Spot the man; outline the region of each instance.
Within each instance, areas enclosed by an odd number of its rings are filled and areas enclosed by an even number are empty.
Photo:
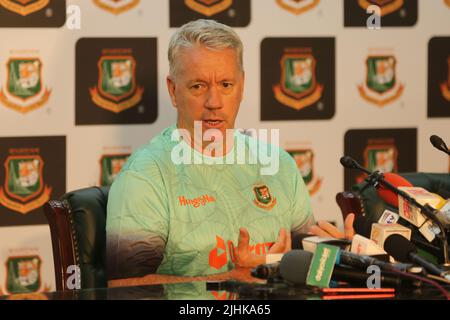
[[[177,109],[177,124],[168,128],[131,156],[111,187],[107,211],[107,261],[109,285],[114,286],[233,278],[247,281],[250,277],[248,269],[265,262],[268,254],[283,253],[291,250],[291,234],[304,233],[314,224],[308,192],[293,159],[283,150],[258,143],[259,150],[267,148],[278,156],[279,166],[274,174],[263,175],[261,162],[241,164],[224,161],[243,153],[250,158],[255,155],[255,140],[238,132],[232,132],[244,91],[243,46],[237,34],[229,27],[211,20],[197,20],[182,26],[171,38],[168,55],[170,68],[167,85],[173,106]],[[314,227],[313,232],[327,232],[324,228]],[[339,232],[328,224],[330,234]]]

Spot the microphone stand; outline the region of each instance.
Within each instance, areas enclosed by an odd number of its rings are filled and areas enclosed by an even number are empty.
[[[445,269],[450,271],[450,263],[448,249],[448,244],[445,226],[441,222],[436,215],[437,210],[429,205],[423,205],[419,203],[412,197],[404,191],[399,189],[384,179],[384,175],[379,171],[375,171],[371,173],[370,172],[366,180],[368,183],[375,187],[379,184],[381,184],[388,189],[396,194],[401,196],[405,200],[412,205],[420,209],[421,213],[425,215],[429,219],[435,223],[439,227],[440,233],[436,236],[441,240],[443,247],[443,252],[444,262],[443,266]],[[368,170],[363,170],[367,173]]]

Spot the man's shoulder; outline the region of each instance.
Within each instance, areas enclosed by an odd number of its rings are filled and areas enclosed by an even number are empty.
[[[237,132],[236,136],[238,140],[244,141],[246,147],[250,149],[253,147],[256,147],[257,152],[262,153],[269,154],[273,153],[279,156],[280,163],[292,165],[296,163],[293,158],[286,150],[279,146],[279,140],[275,143],[262,140],[261,137],[257,137],[251,136]]]
[[[159,166],[162,164],[166,164],[170,158],[171,150],[172,148],[171,133],[173,130],[173,126],[172,126],[165,129],[159,134],[153,138],[146,144],[142,146],[131,155],[124,167],[123,171],[131,170],[132,171],[140,172],[148,170],[155,166]]]

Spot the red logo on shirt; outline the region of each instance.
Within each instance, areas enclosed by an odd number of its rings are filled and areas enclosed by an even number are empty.
[[[235,263],[235,259],[232,253],[233,243],[230,239],[227,242],[227,246],[223,239],[220,236],[216,235],[216,247],[211,250],[209,254],[209,266],[218,270],[225,266],[228,262],[228,253],[229,253],[232,262]],[[265,243],[258,243],[254,245],[249,246],[249,251],[258,255],[262,255],[267,254],[269,249],[275,242],[267,242]],[[227,251],[228,246],[228,252]]]

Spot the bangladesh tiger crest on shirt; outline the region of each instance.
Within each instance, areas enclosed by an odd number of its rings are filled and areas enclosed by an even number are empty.
[[[281,73],[281,78],[279,84],[275,85],[273,89],[276,100],[284,105],[292,108],[298,110],[302,109],[315,103],[322,97],[323,86],[317,82],[316,75],[316,66],[317,62],[310,50],[306,50],[299,48],[286,49],[280,61]]]
[[[195,11],[199,13],[208,17],[217,14],[226,10],[233,4],[233,0],[184,0],[186,6]]]
[[[119,113],[123,111],[136,106],[142,99],[144,88],[140,86],[136,83],[136,70],[137,64],[132,54],[127,50],[111,50],[104,50],[104,55],[98,60],[98,83],[96,87],[90,88],[90,93],[92,100],[97,106],[115,113]],[[118,53],[123,52],[129,54],[109,54],[116,52]]]
[[[448,67],[447,76],[447,81],[443,82],[440,87],[442,95],[447,101],[450,101],[450,55],[447,60]]]
[[[118,15],[125,12],[130,10],[137,6],[139,4],[140,0],[93,0],[94,4],[104,10],[116,15]]]
[[[109,186],[111,185],[130,155],[129,153],[125,154],[115,154],[103,155],[100,160],[101,173],[100,180],[100,186]]]
[[[397,100],[402,94],[405,86],[397,81],[396,72],[396,58],[392,55],[375,55],[373,56],[369,56],[366,61],[366,82],[358,86],[358,89],[361,97],[367,101],[379,107],[382,107]]]
[[[51,94],[51,90],[45,87],[42,74],[43,72],[43,66],[42,61],[38,58],[21,58],[10,58],[7,63],[7,73],[6,86],[3,87],[0,92],[0,101],[4,106],[19,112],[22,113],[26,113],[38,109],[46,104]]]
[[[276,198],[274,198],[271,194],[269,189],[267,185],[263,184],[258,184],[253,187],[254,197],[255,195],[254,201],[253,199],[254,204],[260,208],[267,210],[271,210],[275,205],[277,202]]]
[[[5,179],[4,186],[0,188],[0,204],[11,210],[18,212],[22,214],[26,214],[44,205],[50,199],[50,195],[52,191],[51,187],[45,185],[43,179],[43,172],[44,162],[40,155],[36,154],[28,155],[24,154],[22,155],[12,155],[6,158],[4,165],[5,169]]]
[[[22,16],[26,16],[43,9],[48,6],[50,0],[0,0],[0,6],[1,6],[10,11],[18,14]]]
[[[369,6],[375,5],[379,7],[380,7],[381,15],[382,17],[397,11],[402,8],[404,4],[404,0],[358,0],[358,5],[366,11]]]
[[[300,149],[296,150],[287,151],[294,159],[298,168],[311,196],[315,194],[320,188],[322,183],[322,178],[317,177],[314,167],[314,153],[312,149]]]
[[[276,3],[282,8],[294,14],[298,15],[306,12],[312,9],[317,6],[320,2],[320,0],[276,0]]]

